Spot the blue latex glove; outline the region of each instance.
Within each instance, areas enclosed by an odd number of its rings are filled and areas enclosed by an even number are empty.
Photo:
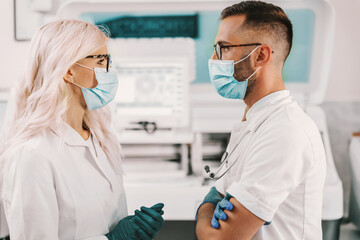
[[[233,205],[230,201],[230,200],[233,196],[228,193],[227,193],[225,197],[218,203],[215,209],[212,220],[211,221],[211,225],[213,228],[218,229],[219,227],[219,220],[225,221],[227,218],[227,216],[225,212],[223,211],[226,210],[230,211],[233,209]],[[265,225],[268,225],[272,223],[270,222],[265,222],[264,226]]]
[[[206,203],[210,203],[214,205],[214,207],[223,199],[219,192],[217,191],[215,187],[212,187],[208,193],[205,197],[203,201],[198,208],[196,214],[196,218],[197,220],[197,215],[199,210],[202,205]]]
[[[161,215],[164,213],[162,209],[164,205],[160,203],[150,207],[152,208],[141,207],[141,211],[137,210],[135,211],[135,215],[128,216],[119,221],[119,222],[116,226],[112,231],[105,235],[109,240],[151,240],[158,233],[164,222],[164,221]]]
[[[229,201],[232,196],[228,192],[225,197],[216,205],[212,220],[211,221],[211,226],[216,229],[220,228],[219,227],[219,220],[223,220],[223,221],[227,219],[227,216],[225,212],[223,211],[226,210],[231,211],[233,208],[233,204]]]

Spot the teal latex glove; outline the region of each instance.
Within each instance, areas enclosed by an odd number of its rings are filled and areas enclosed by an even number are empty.
[[[217,204],[217,203],[221,201],[223,199],[219,192],[217,191],[215,187],[212,187],[209,192],[205,197],[202,204],[206,203],[210,203],[214,205],[215,208]]]
[[[143,206],[141,207],[141,211],[137,210],[135,211],[135,215],[141,219],[147,225],[144,225],[144,231],[153,239],[163,226],[164,224],[164,220],[162,216],[164,212],[163,211],[162,209],[164,205],[165,204],[159,203],[149,208]]]
[[[118,224],[116,226],[112,231],[105,235],[109,240],[151,240],[151,239],[144,231],[140,226],[144,224],[145,223],[140,223],[139,218],[134,215],[130,215],[120,220]]]
[[[163,225],[164,221],[161,215],[164,213],[162,209],[164,205],[160,203],[150,207],[152,208],[141,207],[141,211],[137,210],[135,211],[135,215],[128,216],[119,221],[119,222],[116,226],[112,231],[105,235],[109,240],[149,240],[153,239]]]
[[[197,215],[199,210],[202,205],[206,203],[211,203],[215,208],[217,204],[223,199],[219,192],[217,191],[215,187],[212,187],[208,193],[205,197],[203,201],[198,208],[196,214],[196,218],[197,220]]]

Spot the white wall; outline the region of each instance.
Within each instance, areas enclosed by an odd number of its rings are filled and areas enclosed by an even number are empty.
[[[358,56],[360,52],[360,16],[359,12],[360,8],[360,0],[330,0],[334,7],[336,12],[335,46],[333,50],[333,57],[331,75],[325,101],[360,101],[360,79],[356,70],[360,68],[360,61]],[[24,66],[27,49],[29,42],[16,42],[14,39],[14,17],[13,0],[0,0],[0,22],[2,22],[2,31],[0,39],[0,68],[1,72],[0,83],[0,88],[10,87],[16,78],[20,76]]]
[[[330,0],[335,9],[336,17],[335,41],[334,44],[331,75],[325,101],[360,101],[360,79],[358,71],[360,68],[360,59],[358,55],[360,52],[360,13],[359,15],[360,7],[360,0]]]
[[[27,55],[26,51],[27,51],[29,43],[27,42],[16,42],[14,38],[14,7],[13,9],[14,0],[0,0],[0,22],[2,22],[1,32],[0,37],[0,53],[2,57],[0,57],[0,88],[6,88],[11,87],[13,83],[20,75],[24,67],[25,59]]]

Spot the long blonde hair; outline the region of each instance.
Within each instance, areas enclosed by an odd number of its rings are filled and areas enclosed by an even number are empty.
[[[104,45],[108,39],[107,35],[94,25],[83,21],[71,19],[55,21],[45,25],[36,32],[31,42],[27,69],[24,76],[18,83],[15,89],[14,100],[14,108],[9,120],[9,124],[4,132],[0,151],[0,185],[2,186],[4,163],[9,152],[15,147],[21,144],[32,137],[45,132],[44,131],[55,124],[60,125],[64,119],[70,104],[70,99],[72,95],[72,91],[63,79],[64,76],[72,65],[98,49]],[[118,174],[122,173],[120,162],[120,146],[115,136],[110,131],[111,119],[110,110],[106,107],[91,111],[85,110],[84,124],[91,129],[99,140],[100,144],[115,170]]]

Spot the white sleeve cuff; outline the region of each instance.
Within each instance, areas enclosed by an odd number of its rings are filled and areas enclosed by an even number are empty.
[[[106,236],[102,235],[100,236],[91,237],[85,238],[80,239],[82,240],[108,240],[108,238]]]
[[[224,195],[226,195],[226,190],[225,192],[224,186],[223,179],[220,179],[216,181],[215,186],[216,190],[220,193]]]
[[[233,196],[237,200],[248,210],[258,217],[267,222],[271,221],[276,210],[271,208],[263,203],[259,200],[257,199],[247,191],[240,186],[235,182],[228,188],[227,192]]]

